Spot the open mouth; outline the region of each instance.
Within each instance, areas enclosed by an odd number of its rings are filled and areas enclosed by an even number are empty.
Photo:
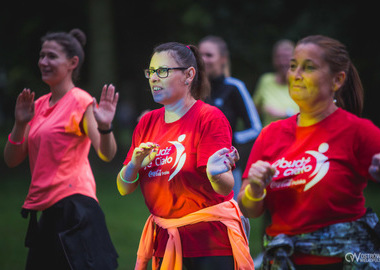
[[[162,90],[163,88],[156,86],[155,86],[151,88],[154,90],[152,91],[156,92]]]

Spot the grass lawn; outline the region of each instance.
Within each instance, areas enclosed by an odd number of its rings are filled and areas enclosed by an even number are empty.
[[[130,195],[123,197],[117,192],[115,178],[119,168],[119,160],[106,166],[96,162],[93,166],[97,183],[97,193],[102,208],[106,216],[106,219],[113,242],[119,254],[119,269],[133,269],[136,257],[136,253],[142,229],[149,214],[139,189]],[[4,168],[3,164],[0,164],[2,178],[0,182],[0,203],[1,207],[0,216],[0,233],[1,237],[0,248],[0,269],[13,270],[24,269],[27,250],[24,246],[24,239],[28,223],[28,221],[22,218],[20,214],[20,209],[27,192],[30,179],[29,170],[26,163],[19,168],[13,169]],[[261,238],[260,233],[262,230],[260,219],[256,220],[251,220],[251,228],[250,243],[251,253],[254,258],[261,250]],[[367,205],[371,205],[374,210],[379,214],[380,212],[380,206],[379,185],[375,184],[371,182],[366,190]]]

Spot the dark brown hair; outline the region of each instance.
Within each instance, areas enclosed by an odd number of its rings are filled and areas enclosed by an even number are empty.
[[[82,30],[78,29],[74,29],[67,33],[65,32],[56,32],[48,33],[41,38],[42,45],[46,41],[54,41],[61,45],[63,49],[66,54],[67,58],[71,58],[78,55],[79,61],[78,66],[74,70],[71,78],[75,81],[79,79],[80,68],[82,67],[84,60],[84,52],[83,48],[86,43],[86,36]]]
[[[304,38],[298,41],[297,45],[309,43],[315,44],[324,50],[324,60],[329,64],[330,70],[333,74],[343,71],[346,73],[346,78],[344,83],[339,90],[335,93],[336,105],[360,117],[363,109],[364,95],[363,87],[359,75],[355,67],[351,61],[346,47],[340,42],[334,39],[320,35],[312,35]]]
[[[194,67],[196,73],[191,85],[190,92],[193,97],[198,100],[199,99],[204,100],[210,93],[210,85],[207,77],[205,71],[204,63],[202,58],[199,52],[197,47],[193,45],[185,45],[180,43],[174,42],[168,42],[155,47],[153,53],[168,52],[175,60],[180,66],[187,67]]]

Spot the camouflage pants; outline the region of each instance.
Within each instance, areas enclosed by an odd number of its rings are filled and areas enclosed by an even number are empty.
[[[293,264],[289,257],[296,251],[301,253],[320,256],[333,256],[343,258],[343,270],[364,269],[380,269],[380,226],[378,216],[369,208],[367,212],[362,218],[355,221],[335,224],[325,227],[313,232],[292,236],[288,236],[284,234],[280,234],[274,237],[264,235],[264,243],[265,251],[262,265],[262,269],[278,270],[295,269]]]

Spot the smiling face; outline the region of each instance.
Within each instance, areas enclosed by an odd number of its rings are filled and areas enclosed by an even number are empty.
[[[185,82],[187,78],[185,72],[187,71],[179,70],[169,70],[168,77],[164,78],[158,77],[156,73],[151,75],[149,81],[150,86],[152,95],[155,102],[165,105],[173,104],[179,101],[184,99],[191,94],[188,86]],[[166,51],[162,51],[164,52],[156,53],[152,56],[149,69],[168,68],[180,67],[180,66],[171,55],[171,54]]]
[[[324,60],[323,49],[315,44],[309,43],[298,45],[295,50],[294,55],[290,63],[290,67],[288,71],[288,75],[289,93],[293,100],[301,107],[308,108],[312,108],[319,105],[333,103],[334,91],[336,91],[336,76],[334,76],[330,70],[328,63]]]
[[[58,85],[59,84],[66,80],[71,80],[72,73],[78,62],[77,56],[70,59],[68,59],[61,45],[54,41],[45,41],[42,46],[38,63],[41,72],[42,80],[50,86]]]

